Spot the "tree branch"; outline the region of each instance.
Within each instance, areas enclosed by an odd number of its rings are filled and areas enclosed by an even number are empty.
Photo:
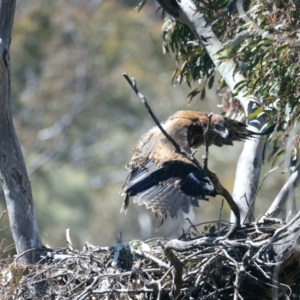
[[[160,130],[164,135],[173,145],[177,153],[179,153],[183,154],[187,157],[190,158],[191,155],[182,149],[177,143],[165,130],[162,126],[157,118],[148,104],[146,99],[144,95],[140,93],[138,89],[135,81],[134,78],[130,79],[127,73],[124,72],[122,75],[127,81],[146,108],[151,117]]]
[[[286,202],[289,198],[294,192],[294,191],[299,184],[300,182],[300,164],[288,179],[280,191],[271,205],[262,219],[264,219],[270,217],[277,217],[279,213],[280,213]]]

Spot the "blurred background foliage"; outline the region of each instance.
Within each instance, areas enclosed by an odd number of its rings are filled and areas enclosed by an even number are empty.
[[[17,2],[17,6],[11,44],[12,82],[12,97],[14,120],[30,176],[36,212],[43,242],[53,247],[65,246],[65,230],[70,227],[73,244],[80,248],[86,240],[94,244],[107,245],[114,244],[117,232],[122,231],[124,241],[134,239],[145,239],[156,236],[177,237],[189,224],[181,214],[177,220],[168,220],[159,228],[160,222],[152,212],[131,203],[127,215],[119,213],[123,199],[119,193],[127,174],[125,167],[130,158],[132,149],[141,135],[153,126],[153,122],[136,96],[121,75],[124,71],[136,78],[140,90],[145,96],[159,119],[163,120],[176,111],[186,109],[221,112],[217,105],[222,101],[217,89],[207,90],[204,101],[196,96],[188,107],[190,89],[185,85],[171,86],[172,73],[176,68],[174,57],[162,54],[162,18],[155,1],[149,1],[139,14],[134,8],[140,1],[116,0],[56,0],[48,1],[28,0]],[[230,147],[210,150],[210,166],[218,175],[225,187],[232,191],[236,165],[243,143]],[[260,192],[257,213],[262,213],[269,205],[287,178],[279,172],[268,177]],[[188,216],[192,222],[197,223],[219,219],[221,199],[217,198],[201,204],[201,208],[191,211]],[[13,244],[6,214],[1,222],[1,227],[7,229],[0,232],[0,239],[5,238],[5,246]],[[229,209],[225,203],[223,210],[223,218],[228,219]],[[5,201],[2,193],[0,204],[1,211],[5,209]],[[202,148],[196,155],[201,161]],[[265,166],[263,174],[271,167]]]

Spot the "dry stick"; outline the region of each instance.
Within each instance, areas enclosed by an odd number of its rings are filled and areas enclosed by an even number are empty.
[[[6,213],[8,211],[4,210],[1,215],[0,217],[0,221],[1,221],[3,217]]]
[[[170,266],[157,258],[152,255],[145,252],[141,251],[137,249],[135,249],[134,252],[139,255],[149,259],[150,260],[151,260],[157,264],[161,267],[167,269],[171,268],[170,267]]]
[[[8,211],[4,210],[1,215],[0,217],[0,221],[1,221],[3,217],[6,213]],[[0,232],[3,231],[7,229],[7,226],[5,226],[5,227],[0,229]],[[2,249],[2,245],[0,245],[0,249]]]
[[[204,133],[205,143],[205,154],[203,158],[204,164],[203,169],[208,169],[207,165],[208,163],[209,144],[208,143],[208,134],[210,130],[211,124],[211,119],[213,114],[211,113],[209,114],[207,114],[208,120],[208,124]]]
[[[240,214],[239,209],[237,205],[233,199],[230,193],[223,187],[219,181],[217,175],[210,171],[211,170],[206,169],[204,171],[209,178],[218,194],[224,197],[234,214],[236,218],[235,217],[235,222],[229,231],[224,237],[225,238],[230,238],[231,236],[236,230],[240,225]]]
[[[190,228],[192,228],[198,233],[200,237],[204,237],[205,235],[198,230],[196,226],[192,223],[190,219],[188,217],[184,219],[187,220],[189,222],[190,226]]]
[[[116,289],[112,288],[106,289],[96,289],[91,291],[91,294],[97,294],[114,293],[119,293],[117,294],[126,293],[131,293],[135,294],[144,293],[154,292],[156,291],[155,289],[151,289],[144,287],[140,289]],[[77,298],[80,299],[84,299],[82,298]],[[88,291],[88,288],[87,289]]]
[[[88,286],[87,286],[85,290],[75,298],[72,299],[77,300],[82,300],[86,298],[90,295],[95,291],[94,288],[96,285],[99,278],[98,277],[94,277],[93,282]]]
[[[236,260],[230,256],[226,250],[225,249],[221,249],[221,250],[225,256],[228,260],[232,261],[235,266],[236,270],[235,274],[234,289],[234,300],[238,300],[238,298],[242,298],[241,297],[239,293],[239,289],[241,284],[241,276],[239,266]]]
[[[255,220],[253,213],[250,208],[252,207],[253,203],[255,203],[255,199],[254,197],[250,203],[249,202],[247,198],[246,192],[245,191],[244,196],[245,199],[247,206],[248,204],[248,208],[247,215],[251,214],[252,221],[253,220]],[[244,226],[244,224],[246,220],[246,219],[245,217],[242,223]]]
[[[68,229],[70,228],[66,229],[66,241],[70,249],[70,250],[74,250],[71,239],[70,234],[70,229]]]
[[[279,165],[268,171],[264,176],[259,186],[258,187],[256,192],[253,198],[248,206],[248,210],[242,224],[244,224],[245,220],[247,220],[247,218],[249,214],[250,212],[251,214],[251,208],[252,206],[255,202],[255,200],[260,189],[266,179],[269,174],[277,169],[282,164],[279,164]]]
[[[168,140],[172,143],[176,150],[176,152],[183,154],[190,159],[191,159],[192,156],[181,148],[177,143],[164,129],[161,125],[159,121],[152,111],[149,105],[148,104],[146,99],[144,95],[140,93],[137,87],[136,82],[133,78],[131,80],[129,77],[127,74],[128,73],[124,73],[122,74],[132,88],[135,92],[146,108],[148,112],[158,127]]]
[[[198,168],[202,169],[209,178],[218,194],[224,197],[235,215],[236,219],[234,225],[224,237],[225,238],[229,238],[240,224],[240,214],[239,209],[237,205],[228,191],[223,187],[219,181],[217,176],[207,168],[207,165],[203,168],[199,163],[193,156],[194,153],[191,155],[182,149],[177,143],[164,129],[150,108],[144,95],[140,93],[137,87],[136,83],[134,79],[131,80],[126,72],[122,74],[144,105],[151,116],[155,123],[168,140],[172,143],[175,148],[177,152],[182,154],[193,162]],[[208,153],[208,143],[206,143],[206,153]],[[210,126],[210,120],[209,123],[206,134],[208,131]],[[212,114],[209,115],[209,121],[211,118]],[[206,163],[204,160],[204,164],[207,164],[207,158],[206,159]],[[206,135],[205,139],[207,139],[207,134]]]
[[[17,256],[16,257],[14,263],[18,263],[17,262],[20,258],[26,254],[30,253],[28,252],[39,251],[44,252],[49,251],[53,251],[52,249],[44,248],[31,248],[33,249],[29,249],[23,252]],[[45,258],[40,259],[42,260]]]
[[[183,269],[183,264],[179,258],[174,254],[170,247],[168,247],[168,244],[164,245],[163,243],[159,243],[162,247],[167,258],[171,263],[174,267],[174,280],[172,290],[172,295],[175,299],[179,296],[182,285],[183,279],[182,281]]]
[[[223,207],[224,203],[224,199],[222,199],[221,204],[219,217],[218,228],[218,236],[220,235],[221,229],[222,214]]]

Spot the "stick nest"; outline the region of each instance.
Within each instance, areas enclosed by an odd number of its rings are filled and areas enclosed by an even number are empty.
[[[241,227],[236,232],[231,240],[222,238],[228,229],[226,224],[210,223],[208,228],[212,234],[204,235],[198,231],[196,226],[192,226],[177,240],[154,239],[146,241],[132,241],[109,247],[94,246],[86,242],[82,251],[74,250],[71,244],[67,248],[55,250],[48,249],[43,259],[43,264],[32,266],[25,266],[14,260],[1,260],[2,268],[0,275],[1,284],[0,292],[4,299],[73,299],[78,300],[89,299],[271,299],[275,294],[278,299],[299,299],[300,290],[298,250],[297,243],[299,238],[298,219],[292,223],[284,224],[279,220],[266,220]]]

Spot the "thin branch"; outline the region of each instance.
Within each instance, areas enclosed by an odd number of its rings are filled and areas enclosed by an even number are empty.
[[[252,220],[255,220],[252,209],[252,206],[254,203],[255,198],[253,198],[251,202],[249,203],[251,204],[249,204],[246,193],[245,192],[244,196],[246,203],[248,206],[248,210],[245,217],[244,218],[243,223],[242,221],[243,226],[246,222],[249,214],[251,215]]]
[[[44,252],[48,251],[52,251],[51,249],[43,248],[31,248],[33,249],[29,249],[18,255],[15,259],[14,263],[16,264],[18,260],[24,256],[25,255],[31,252],[37,251]],[[44,259],[43,257],[42,260]]]
[[[122,74],[134,91],[146,108],[148,112],[152,118],[155,123],[164,135],[173,145],[177,153],[180,153],[185,155],[186,157],[191,158],[191,155],[182,149],[177,143],[165,130],[162,126],[150,107],[145,97],[142,93],[140,93],[137,87],[136,82],[133,77],[131,80],[125,71],[123,74]]]
[[[218,235],[220,235],[221,228],[222,214],[223,207],[224,203],[224,199],[222,199],[221,204],[219,217],[218,228]]]
[[[204,234],[200,232],[197,228],[191,221],[188,217],[184,219],[187,220],[189,223],[191,228],[192,228],[196,231],[199,236],[204,237]]]
[[[5,209],[1,214],[0,218],[0,222],[1,221],[3,217],[7,212]]]
[[[290,195],[294,192],[295,188],[299,185],[300,181],[300,165],[299,165],[286,182],[282,188],[269,208],[265,214],[266,215],[262,218],[264,219],[268,217],[277,217],[280,212],[284,206]]]
[[[169,247],[169,243],[168,243],[164,245],[161,241],[160,244],[163,247],[165,255],[170,262],[174,269],[175,276],[174,277],[174,283],[172,289],[172,294],[175,299],[179,296],[183,281],[182,279],[183,271],[183,264],[181,260],[173,253],[172,248],[173,247]]]
[[[66,240],[71,251],[72,250],[74,249],[72,243],[70,235],[70,229],[68,229],[70,228],[66,229]]]
[[[161,267],[167,269],[171,268],[169,267],[171,266],[165,263],[159,259],[148,253],[135,249],[134,252],[139,255],[149,259],[150,260],[151,260],[156,263]]]
[[[251,213],[252,213],[251,210],[253,204],[254,204],[259,191],[262,186],[268,175],[274,171],[279,168],[279,165],[275,167],[267,172],[264,176],[259,186],[258,187],[256,192],[250,203],[249,207],[244,219],[243,223],[243,225],[246,220],[250,212]]]
[[[208,169],[208,159],[209,149],[208,138],[208,134],[210,130],[211,124],[211,120],[213,113],[210,113],[207,115],[208,119],[208,124],[204,133],[205,145],[205,156],[203,158],[204,163],[204,167],[202,168],[207,169]]]
[[[219,181],[218,177],[212,172],[208,169],[204,169],[205,174],[207,175],[214,186],[214,187],[219,195],[223,196],[226,200],[231,209],[235,216],[235,220],[234,224],[226,235],[225,237],[229,238],[235,231],[240,225],[240,213],[239,208],[229,192],[223,187]]]

